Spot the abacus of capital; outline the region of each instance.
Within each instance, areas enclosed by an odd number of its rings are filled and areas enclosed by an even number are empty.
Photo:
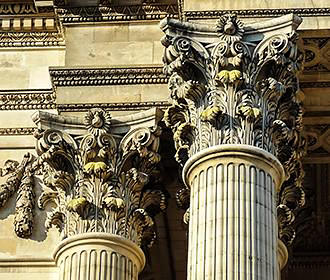
[[[304,194],[301,186],[303,175],[301,159],[304,153],[304,141],[301,136],[302,122],[302,112],[297,75],[301,69],[304,56],[298,47],[298,38],[295,31],[301,21],[297,16],[291,15],[260,23],[246,26],[232,13],[221,17],[214,26],[196,24],[169,19],[162,21],[161,27],[165,34],[162,42],[165,47],[165,72],[170,76],[169,82],[172,104],[164,115],[165,123],[173,130],[177,161],[183,165],[183,178],[187,189],[179,193],[178,198],[184,200],[184,194],[190,194],[190,205],[185,215],[185,221],[189,222],[188,279],[260,279],[271,280],[280,278],[280,272],[287,260],[287,246],[291,243],[295,234],[292,225],[295,209],[304,204]]]

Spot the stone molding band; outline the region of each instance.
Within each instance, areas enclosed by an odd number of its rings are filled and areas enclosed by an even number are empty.
[[[52,80],[52,82],[55,87],[62,86],[95,86],[118,85],[150,84],[166,84],[168,80],[163,73],[163,68],[159,66],[144,66],[146,67],[116,68],[94,68],[84,69],[50,68],[50,73]]]
[[[73,86],[98,86],[121,85],[148,84],[168,84],[168,77],[164,75],[162,66],[140,66],[127,68],[122,67],[112,68],[89,68],[83,69],[67,68],[60,68],[50,67],[50,73],[54,86],[58,87]],[[329,82],[302,82],[300,84],[301,88],[314,88],[329,87]]]
[[[128,111],[145,110],[150,109],[156,107],[163,109],[169,107],[169,103],[166,101],[151,101],[149,102],[139,102],[117,103],[106,103],[76,104],[59,104],[58,103],[57,108],[59,112],[75,112],[79,111],[80,112],[89,110],[89,109],[97,107],[112,111]]]
[[[38,89],[34,90],[29,89],[25,90],[0,90],[0,110],[24,110],[47,109],[55,109],[56,105],[55,102],[56,96],[52,89]]]
[[[23,127],[21,128],[0,128],[0,136],[4,136],[23,135],[32,135],[34,132],[36,128],[37,127]]]
[[[183,168],[183,180],[187,187],[189,184],[188,179],[189,174],[196,166],[200,166],[204,161],[208,161],[213,158],[227,157],[233,160],[237,157],[240,159],[245,158],[252,158],[256,162],[263,162],[278,173],[274,178],[283,178],[276,182],[276,186],[280,187],[285,177],[283,166],[275,156],[264,150],[253,146],[240,144],[241,145],[231,144],[223,144],[211,147],[210,147],[199,152],[188,159]]]
[[[99,22],[124,21],[137,21],[154,20],[158,20],[162,19],[166,17],[170,17],[174,18],[178,17],[178,10],[177,5],[167,5],[155,4],[153,5],[143,5],[121,6],[115,6],[107,7],[109,6],[89,7],[60,7],[56,9],[57,13],[64,24],[87,23]]]

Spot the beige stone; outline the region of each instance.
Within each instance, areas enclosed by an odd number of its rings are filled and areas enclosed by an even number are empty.
[[[153,49],[155,42],[159,43],[160,39],[162,35],[157,22],[150,23],[128,23],[114,24],[109,26],[97,25],[99,26],[68,27],[66,30],[67,46],[66,65],[81,65],[82,61],[84,65],[95,65],[99,66],[106,65],[128,65],[161,63],[161,56],[154,58]],[[84,49],[80,48],[82,43],[85,47]]]
[[[46,19],[45,21],[45,25],[46,29],[51,30],[55,29],[55,20],[53,19]]]
[[[8,127],[13,128],[30,127],[34,127],[35,125],[31,117],[35,111],[36,110],[13,110],[9,111],[0,111],[0,128],[4,128]],[[45,111],[51,112],[55,112],[55,110],[47,110]],[[18,113],[20,117],[18,119],[17,117]]]
[[[0,53],[0,73],[4,80],[0,86],[1,89],[38,89],[51,88],[51,83],[48,69],[49,65],[58,66],[64,65],[65,57],[65,52],[63,48],[58,48],[56,49],[52,49],[41,51],[38,49],[30,50],[32,49],[24,49],[19,52],[12,50],[7,50]],[[11,78],[15,76],[15,79]]]
[[[92,87],[67,87],[58,89],[57,102],[59,104],[72,104],[90,103],[94,104],[101,103],[120,103],[137,102],[160,101],[166,101],[168,97],[168,93],[167,86],[162,84],[158,85],[124,85],[102,86],[98,86],[96,91],[91,94]]]

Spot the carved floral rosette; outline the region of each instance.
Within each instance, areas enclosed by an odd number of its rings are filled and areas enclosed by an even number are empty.
[[[244,144],[261,148],[277,157],[285,168],[286,178],[279,193],[278,204],[279,237],[287,244],[291,243],[295,234],[292,224],[295,210],[304,204],[304,193],[302,187],[303,173],[301,159],[305,150],[305,142],[301,137],[303,112],[297,76],[302,67],[304,55],[298,47],[298,34],[294,31],[301,19],[293,16],[293,32],[267,35],[259,40],[249,40],[243,23],[234,14],[228,14],[221,17],[214,28],[205,35],[207,27],[189,23],[180,23],[172,19],[164,21],[161,25],[166,35],[162,40],[165,50],[163,59],[165,73],[170,76],[168,84],[172,104],[165,113],[164,118],[166,125],[172,129],[176,148],[176,159],[182,165],[194,154],[209,147],[222,144]]]

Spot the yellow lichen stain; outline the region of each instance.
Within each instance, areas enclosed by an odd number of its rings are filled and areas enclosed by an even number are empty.
[[[260,109],[248,106],[241,106],[239,110],[241,113],[242,114],[246,117],[255,119],[260,118],[258,117],[262,114],[261,113]]]
[[[238,70],[232,70],[230,71],[226,70],[221,70],[216,76],[215,80],[224,83],[233,83],[240,79],[241,77],[241,72]]]
[[[123,200],[124,199],[112,197],[107,197],[104,199],[104,203],[108,206],[107,207],[111,208],[109,207],[113,206],[119,209],[124,208],[125,204]]]
[[[90,172],[94,171],[95,173],[100,172],[106,170],[107,166],[104,162],[91,162],[87,163],[84,167],[84,168],[86,172]]]
[[[72,199],[67,205],[68,209],[71,211],[76,211],[80,208],[83,208],[87,203],[87,199],[83,197],[79,197],[79,198]]]
[[[216,118],[221,112],[221,110],[219,106],[208,106],[200,115],[202,121],[206,121],[211,122],[209,121],[214,121]]]

